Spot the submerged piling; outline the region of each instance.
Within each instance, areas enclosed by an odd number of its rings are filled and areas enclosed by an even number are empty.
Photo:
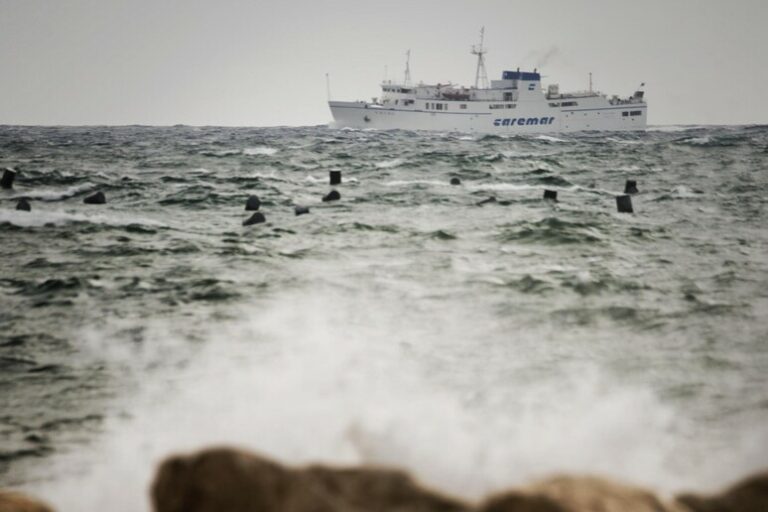
[[[332,170],[330,171],[329,172],[329,179],[330,185],[337,185],[341,184],[342,180],[342,175],[340,170]]]
[[[85,198],[83,202],[86,204],[106,204],[106,198],[103,192],[99,191]]]
[[[26,198],[22,198],[17,202],[16,209],[17,210],[30,212],[28,211],[31,211],[31,206],[29,202]]]
[[[639,192],[637,188],[637,184],[636,180],[627,180],[625,184],[624,194],[636,194]]]
[[[479,207],[480,206],[487,204],[496,203],[497,201],[496,197],[495,196],[491,196],[487,198],[476,203]]]
[[[557,196],[558,195],[557,191],[545,189],[543,193],[543,198],[544,200],[548,200],[556,202],[558,201]]]
[[[322,201],[325,202],[340,200],[341,196],[339,192],[335,189],[330,191],[327,195],[323,196]]]
[[[248,226],[252,225],[266,222],[266,219],[263,213],[257,211],[247,219],[242,222],[242,226]]]

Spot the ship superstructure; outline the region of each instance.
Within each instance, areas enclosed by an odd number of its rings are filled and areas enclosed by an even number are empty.
[[[510,134],[587,131],[593,130],[610,131],[645,130],[647,121],[647,105],[644,98],[643,84],[629,97],[608,96],[592,90],[590,77],[590,89],[586,91],[561,93],[557,84],[551,84],[544,91],[539,71],[504,70],[500,79],[487,82],[484,55],[482,30],[480,45],[473,46],[472,53],[477,56],[476,85],[468,87],[447,84],[410,84],[410,65],[407,59],[405,77],[402,82],[384,81],[381,85],[381,96],[370,101],[328,101],[336,127],[424,130]]]

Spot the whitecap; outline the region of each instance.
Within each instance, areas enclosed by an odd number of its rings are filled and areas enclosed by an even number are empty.
[[[390,187],[400,186],[407,185],[449,185],[449,183],[440,181],[432,180],[396,180],[387,182],[383,185]]]
[[[680,198],[689,198],[696,197],[697,194],[685,185],[679,185],[674,187],[673,191],[676,196]]]
[[[646,131],[661,132],[680,132],[685,131],[696,128],[695,126],[675,125],[661,125],[657,126],[649,126]]]
[[[242,154],[249,156],[254,156],[258,155],[271,156],[277,153],[278,149],[273,147],[265,146],[257,146],[259,147],[247,148],[243,149]]]
[[[59,188],[55,189],[37,189],[27,192],[20,190],[9,198],[12,199],[26,198],[31,200],[50,201],[57,201],[69,198],[94,189],[96,187],[91,182],[69,187],[63,189]]]
[[[375,167],[382,169],[393,168],[397,167],[403,164],[404,160],[400,158],[395,158],[395,159],[374,163]]]
[[[533,138],[535,139],[550,142],[569,142],[566,140],[555,137],[547,135],[539,135]]]
[[[126,215],[122,215],[115,213],[109,215],[89,213],[72,213],[64,211],[50,211],[35,209],[33,205],[32,212],[0,209],[0,224],[7,223],[20,227],[41,227],[49,224],[62,225],[78,222],[87,222],[93,224],[101,224],[111,226],[127,226],[133,224],[158,227],[168,227],[167,225],[157,221]]]
[[[707,136],[703,136],[705,137],[695,137],[687,139],[686,138],[683,142],[693,145],[707,145],[711,143],[712,141],[711,137]]]
[[[237,150],[220,150],[218,151],[203,151],[202,154],[208,156],[222,157],[234,155],[241,153]]]
[[[540,189],[543,187],[524,184],[502,183],[496,183],[492,184],[468,185],[465,187],[471,190],[483,190],[506,191],[513,191],[536,190]],[[563,187],[555,187],[559,189]]]

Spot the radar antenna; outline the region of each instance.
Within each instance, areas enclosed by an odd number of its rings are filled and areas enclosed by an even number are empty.
[[[482,27],[480,33],[480,45],[472,45],[471,53],[478,56],[475,83],[475,88],[479,88],[477,87],[482,84],[482,88],[488,88],[488,80],[485,65],[484,55],[488,51],[483,47],[484,37],[484,27]]]
[[[406,62],[404,78],[404,85],[409,86],[411,85],[411,77],[409,64],[410,60],[410,48],[406,53]]]

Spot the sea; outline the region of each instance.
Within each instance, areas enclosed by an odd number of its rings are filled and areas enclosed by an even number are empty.
[[[426,485],[469,500],[557,473],[596,474],[645,486],[667,495],[684,490],[712,492],[768,465],[768,126],[658,126],[645,132],[502,136],[332,129],[324,126],[292,128],[152,127],[1,127],[0,164],[18,171],[12,190],[0,190],[0,487],[22,489],[68,512],[150,510],[148,489],[158,462],[167,456],[222,445],[244,448],[287,464],[377,465],[404,468]],[[246,199],[258,195],[266,222],[244,227]],[[616,211],[627,180],[638,183],[631,214]],[[84,204],[84,198],[101,190],[107,204]],[[343,183],[331,187],[328,173],[341,170]],[[20,198],[28,198],[32,211],[15,210]],[[557,201],[543,200],[544,190],[557,191]],[[294,206],[308,206],[310,213],[296,216]],[[334,188],[341,200],[321,200]]]

